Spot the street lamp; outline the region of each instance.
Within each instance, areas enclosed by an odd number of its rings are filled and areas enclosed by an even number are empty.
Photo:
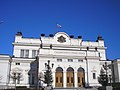
[[[53,68],[54,64],[52,63],[50,68],[50,60],[46,61],[49,63],[45,63],[45,66],[46,70],[50,70],[49,71]],[[51,69],[51,67],[52,67],[52,68]]]

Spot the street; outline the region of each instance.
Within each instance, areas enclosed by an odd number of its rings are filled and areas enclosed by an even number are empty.
[[[53,90],[98,90],[98,89],[94,87],[92,88],[60,88],[62,89],[59,88]]]

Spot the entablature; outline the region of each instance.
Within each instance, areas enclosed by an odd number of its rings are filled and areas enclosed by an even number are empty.
[[[27,63],[31,63],[31,62],[36,60],[36,58],[24,58],[18,57],[14,57],[13,59],[12,57],[12,62],[18,62]]]
[[[15,46],[40,46],[40,43],[28,43],[16,42],[18,43],[15,42],[11,44],[15,45],[13,46],[17,45]]]
[[[38,57],[41,58],[56,58],[69,59],[76,59],[87,60],[87,59],[91,60],[89,59],[94,60],[99,60],[101,58],[97,56],[78,56],[64,55],[48,55],[50,54],[47,55],[43,54],[39,54]]]

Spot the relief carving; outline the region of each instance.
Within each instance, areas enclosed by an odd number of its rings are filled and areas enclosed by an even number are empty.
[[[61,35],[60,38],[59,36],[57,41],[61,43],[62,43],[66,42],[66,38]]]

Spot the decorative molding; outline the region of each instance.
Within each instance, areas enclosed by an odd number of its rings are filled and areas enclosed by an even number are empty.
[[[61,43],[62,43],[66,42],[66,38],[61,35],[60,38],[59,36],[57,41]]]

